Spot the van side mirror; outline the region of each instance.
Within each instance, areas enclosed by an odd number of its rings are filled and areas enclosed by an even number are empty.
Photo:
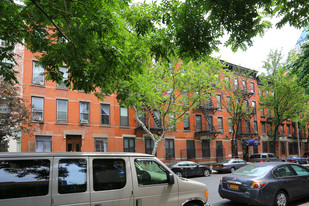
[[[174,184],[174,175],[172,173],[168,173],[167,177],[168,177],[167,181],[169,185],[170,183],[170,185]]]

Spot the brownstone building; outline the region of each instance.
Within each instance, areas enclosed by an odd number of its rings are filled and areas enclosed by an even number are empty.
[[[44,69],[36,65],[36,55],[23,48],[19,48],[20,57],[18,70],[20,75],[19,79],[22,86],[22,95],[32,106],[32,118],[35,131],[33,136],[21,135],[21,152],[58,152],[62,151],[103,152],[128,152],[151,153],[153,145],[152,141],[138,126],[133,109],[121,107],[117,101],[114,95],[107,97],[102,101],[98,100],[93,94],[87,94],[81,91],[71,91],[63,85],[58,85],[54,82],[47,81],[43,75]],[[166,162],[171,162],[183,160],[192,160],[205,163],[211,163],[224,158],[231,158],[232,139],[228,112],[222,106],[220,102],[228,96],[218,93],[209,103],[192,112],[189,118],[177,125],[176,132],[168,133],[165,139],[160,142],[157,152],[157,157]],[[270,152],[272,147],[276,147],[277,155],[283,156],[297,153],[296,124],[292,122],[286,122],[280,129],[280,138],[277,144],[273,145],[268,133],[271,127],[266,120],[271,117],[268,112],[260,109],[259,100],[260,95],[257,71],[250,70],[254,73],[246,81],[240,76],[236,76],[229,80],[237,84],[239,88],[248,92],[248,102],[255,110],[250,120],[241,124],[240,138],[237,143],[237,155],[242,158],[257,152]],[[306,134],[301,134],[301,153],[308,150],[307,138]],[[151,115],[146,115],[145,120],[151,128],[158,129]],[[232,70],[238,65],[228,64],[228,69]],[[64,67],[60,69],[66,74],[67,69]],[[250,69],[239,67],[248,71]]]

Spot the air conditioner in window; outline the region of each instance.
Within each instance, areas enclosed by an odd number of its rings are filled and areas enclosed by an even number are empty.
[[[35,121],[43,121],[43,118],[40,116],[33,116],[32,120]]]
[[[80,120],[81,125],[82,124],[86,124],[89,123],[88,120]]]
[[[43,85],[43,81],[39,79],[34,79],[33,82],[33,84]]]

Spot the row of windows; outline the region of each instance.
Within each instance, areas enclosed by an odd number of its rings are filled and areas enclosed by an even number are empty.
[[[49,192],[51,169],[51,162],[47,159],[43,159],[41,160],[4,160],[0,161],[0,188],[0,199],[7,199],[24,197],[41,196],[47,195]],[[100,159],[92,159],[92,171],[93,190],[98,191],[115,190],[124,188],[127,183],[127,170],[125,162],[123,159]],[[87,168],[88,163],[86,159],[81,158],[79,159],[59,159],[57,170],[58,175],[57,190],[59,194],[81,193],[87,191],[88,180],[87,175],[89,175]],[[168,171],[155,161],[135,160],[135,166],[137,179],[139,185],[151,185],[167,183],[168,178]],[[143,178],[146,172],[150,176],[147,179]],[[152,175],[154,175],[161,178],[153,178]]]

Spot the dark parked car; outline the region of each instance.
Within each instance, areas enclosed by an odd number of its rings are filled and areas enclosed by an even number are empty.
[[[178,176],[180,177],[199,176],[209,176],[211,173],[211,169],[207,166],[198,164],[194,162],[190,161],[181,161],[170,166],[171,170]]]
[[[309,151],[308,151],[304,153],[303,156],[303,157],[308,158],[309,158]]]
[[[252,154],[249,159],[249,161],[253,163],[262,162],[283,162],[286,160],[283,158],[279,157],[272,153],[255,153],[257,154]]]
[[[308,164],[308,159],[303,157],[301,157],[297,155],[289,155],[286,157],[286,161],[288,162],[292,162],[302,164]]]
[[[218,172],[218,173],[225,172],[233,172],[241,167],[242,167],[248,164],[252,164],[245,161],[246,160],[238,159],[227,159],[225,160],[220,161],[216,164],[214,164],[212,169]]]
[[[237,170],[232,174],[222,177],[219,186],[219,193],[221,197],[237,202],[253,205],[270,205],[268,206],[277,205],[284,206],[288,204],[288,202],[305,197],[308,197],[309,193],[309,170],[299,164],[283,162],[270,162],[268,163],[258,163],[245,166]]]

